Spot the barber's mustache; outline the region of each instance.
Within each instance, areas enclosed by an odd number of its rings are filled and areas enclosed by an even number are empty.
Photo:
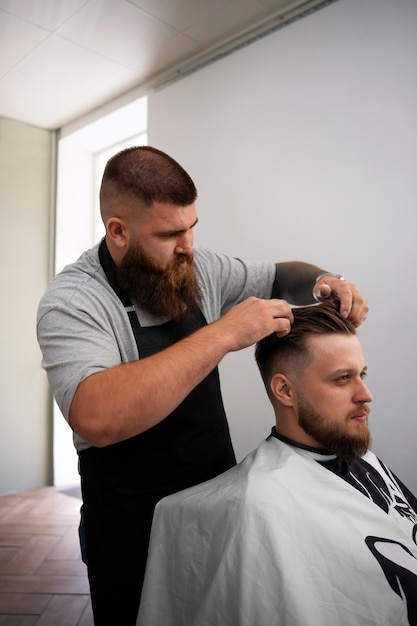
[[[178,253],[174,258],[172,262],[174,266],[178,266],[185,262],[189,265],[191,266],[193,264],[194,260],[194,255],[192,254],[182,253]]]

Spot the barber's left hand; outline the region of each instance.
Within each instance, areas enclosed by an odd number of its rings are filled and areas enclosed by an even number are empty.
[[[321,278],[315,285],[313,291],[314,296],[319,302],[330,297],[337,297],[340,301],[340,312],[344,317],[349,318],[356,327],[364,322],[369,309],[368,304],[355,285],[335,276],[327,275]]]

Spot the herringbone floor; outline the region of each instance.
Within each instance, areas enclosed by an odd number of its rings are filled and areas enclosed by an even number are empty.
[[[80,500],[53,487],[48,487],[17,494],[0,496],[0,626],[93,626],[86,567],[81,561],[78,532]]]

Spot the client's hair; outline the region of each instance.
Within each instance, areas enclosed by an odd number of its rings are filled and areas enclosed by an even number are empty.
[[[329,300],[320,304],[295,308],[293,310],[294,320],[289,333],[280,339],[275,332],[262,340],[256,345],[255,358],[269,397],[271,398],[270,381],[275,373],[280,372],[287,375],[303,371],[310,361],[311,357],[306,340],[307,336],[312,333],[319,334],[331,334],[335,333],[356,334],[356,329],[351,321],[342,317],[339,312],[338,308],[340,304],[338,300]]]

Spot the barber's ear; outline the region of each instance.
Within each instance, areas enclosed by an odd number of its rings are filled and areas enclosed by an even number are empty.
[[[119,248],[125,248],[128,244],[128,237],[129,239],[128,230],[126,224],[124,220],[118,217],[111,217],[106,224],[106,230],[108,234],[111,238],[115,245]]]
[[[296,403],[294,388],[290,380],[283,374],[279,373],[276,373],[271,380],[271,389],[274,395],[278,400],[282,404],[286,406],[294,406]]]

